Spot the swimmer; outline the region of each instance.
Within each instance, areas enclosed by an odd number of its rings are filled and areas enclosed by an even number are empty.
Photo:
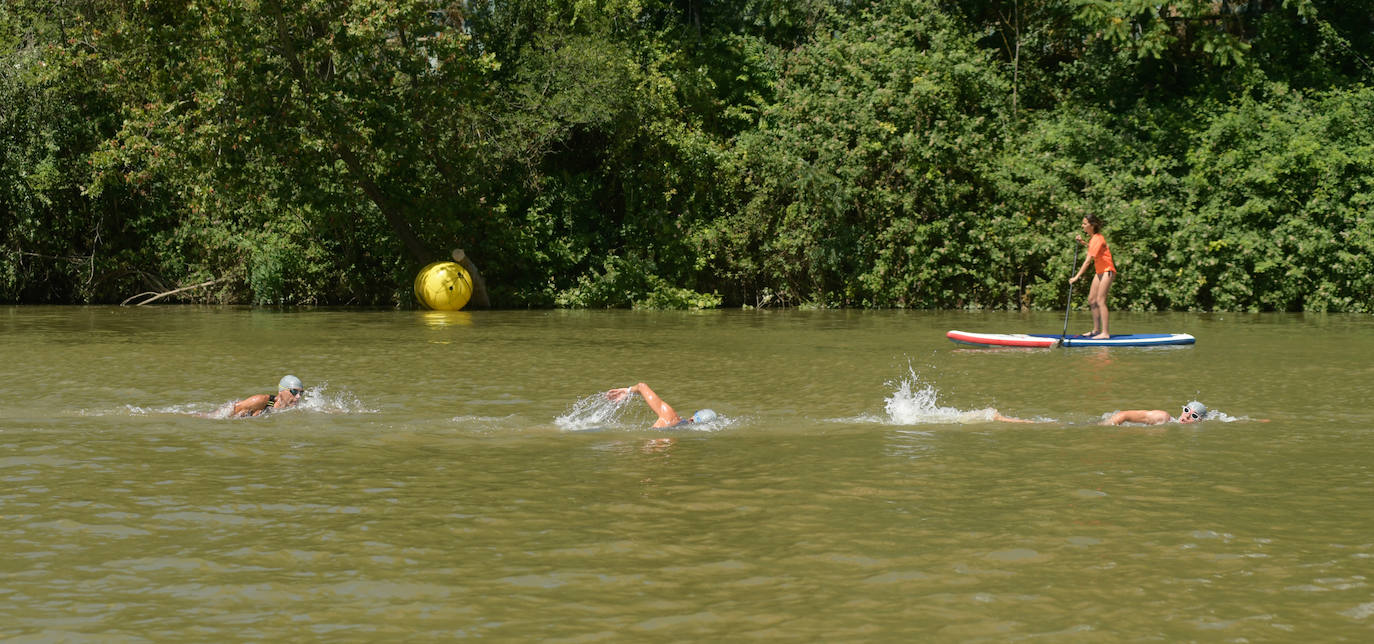
[[[300,399],[303,393],[303,386],[301,380],[292,375],[286,375],[278,382],[278,394],[261,394],[252,396],[234,404],[230,417],[235,418],[257,416],[276,410],[284,409],[294,406]]]
[[[627,397],[636,394],[641,395],[650,408],[657,414],[658,419],[652,427],[657,428],[673,427],[691,423],[704,423],[709,422],[717,418],[717,414],[709,409],[703,409],[696,412],[692,417],[685,419],[681,418],[670,405],[665,402],[650,388],[645,383],[641,382],[629,387],[613,389],[606,392],[607,399],[613,402],[618,402]]]
[[[1124,423],[1137,423],[1149,425],[1156,425],[1175,421],[1184,424],[1196,423],[1206,419],[1209,412],[1207,407],[1198,401],[1193,401],[1183,406],[1180,416],[1176,419],[1164,410],[1132,410],[1118,411],[1101,424],[1108,425],[1120,425]]]

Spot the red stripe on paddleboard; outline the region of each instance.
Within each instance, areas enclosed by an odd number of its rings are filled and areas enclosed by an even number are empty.
[[[993,346],[1030,347],[1052,347],[1057,339],[1025,338],[1018,338],[1002,334],[975,334],[951,330],[947,333],[947,337],[955,341],[973,344]]]

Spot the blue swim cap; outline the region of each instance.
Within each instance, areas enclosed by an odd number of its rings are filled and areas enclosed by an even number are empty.
[[[295,389],[304,389],[301,380],[293,375],[285,375],[279,382],[277,391]]]
[[[713,421],[717,418],[717,413],[710,409],[703,409],[696,412],[692,417],[693,423],[705,423]]]

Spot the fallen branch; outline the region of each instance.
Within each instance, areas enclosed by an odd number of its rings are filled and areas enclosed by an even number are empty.
[[[153,295],[147,299],[139,302],[134,306],[142,306],[164,297],[185,291],[204,287],[225,281],[228,277],[222,277],[193,285],[180,288],[159,293],[155,292],[145,292],[132,296],[121,302],[120,306],[125,306],[131,301],[144,296]]]

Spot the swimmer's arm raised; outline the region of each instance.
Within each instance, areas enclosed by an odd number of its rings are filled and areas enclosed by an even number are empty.
[[[636,393],[642,395],[647,405],[658,415],[658,420],[653,427],[663,427],[677,424],[682,420],[672,407],[660,398],[647,384],[640,382],[633,386],[622,389],[618,389],[607,392],[608,400],[617,401],[630,394]]]

